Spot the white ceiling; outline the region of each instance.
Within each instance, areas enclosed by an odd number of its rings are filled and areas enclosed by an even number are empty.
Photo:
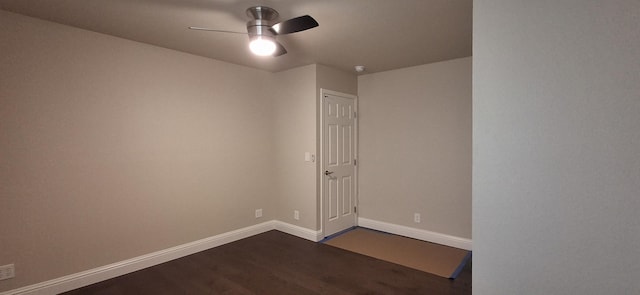
[[[115,36],[220,60],[274,72],[314,63],[318,63],[352,72],[355,65],[365,65],[368,73],[383,71],[468,56],[472,55],[472,0],[0,0],[1,9]],[[282,20],[308,14],[318,21],[320,27],[294,34],[278,36],[278,40],[288,50],[288,54],[278,57],[256,57],[248,51],[248,37],[242,35],[188,30],[189,25],[244,32],[248,18],[245,14],[246,8],[257,5],[269,6],[277,10]]]

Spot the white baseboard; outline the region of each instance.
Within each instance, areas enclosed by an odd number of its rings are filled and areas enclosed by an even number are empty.
[[[468,239],[444,234],[395,224],[358,217],[358,224],[359,226],[372,229],[399,235],[421,240],[448,246],[466,250],[472,250],[472,240]]]
[[[45,295],[56,294],[72,290],[159,264],[216,247],[275,229],[293,235],[316,242],[317,242],[322,233],[279,221],[273,220],[217,235],[167,249],[140,256],[108,265],[77,273],[47,281],[0,293],[0,295]]]
[[[174,247],[104,266],[28,286],[0,293],[0,295],[45,295],[56,294],[79,288],[169,261],[216,247],[271,230],[276,230],[315,242],[322,240],[322,232],[309,229],[275,220],[266,222],[210,237]],[[467,250],[471,250],[471,240],[409,227],[363,218],[358,218],[358,225],[364,227],[436,243]]]
[[[279,221],[274,221],[275,225],[275,229],[280,231],[286,233],[302,238],[315,242],[321,241],[322,237],[322,231],[316,231],[301,227],[287,223]]]

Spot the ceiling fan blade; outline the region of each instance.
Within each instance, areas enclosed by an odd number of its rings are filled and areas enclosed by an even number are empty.
[[[272,28],[278,35],[287,34],[303,31],[319,26],[316,20],[312,17],[308,15],[297,17],[292,19],[286,20],[277,24],[273,25]]]
[[[195,27],[191,26],[193,27],[188,27],[189,29],[194,30],[208,31],[226,33],[241,34],[246,35],[249,33],[245,32],[241,32],[222,30],[213,29],[200,27]]]
[[[287,51],[282,44],[276,41],[276,50],[273,55],[274,57],[283,55],[287,53]]]

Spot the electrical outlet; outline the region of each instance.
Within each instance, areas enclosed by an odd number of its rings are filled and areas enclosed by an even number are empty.
[[[298,210],[294,210],[294,218],[295,220],[299,220],[299,212]]]
[[[4,280],[14,278],[15,276],[15,269],[14,264],[10,264],[6,265],[0,266],[0,280]]]
[[[420,213],[414,213],[414,222],[416,223],[420,223],[421,221],[421,217]]]
[[[256,209],[255,212],[255,218],[259,218],[262,217],[263,211],[262,213],[262,209]]]

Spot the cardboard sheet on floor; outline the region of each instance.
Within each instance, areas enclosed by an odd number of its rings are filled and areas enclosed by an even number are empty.
[[[470,255],[469,251],[400,236],[362,228],[355,228],[330,239],[324,243],[326,244],[354,252],[423,271],[447,278],[455,278],[455,277]]]

